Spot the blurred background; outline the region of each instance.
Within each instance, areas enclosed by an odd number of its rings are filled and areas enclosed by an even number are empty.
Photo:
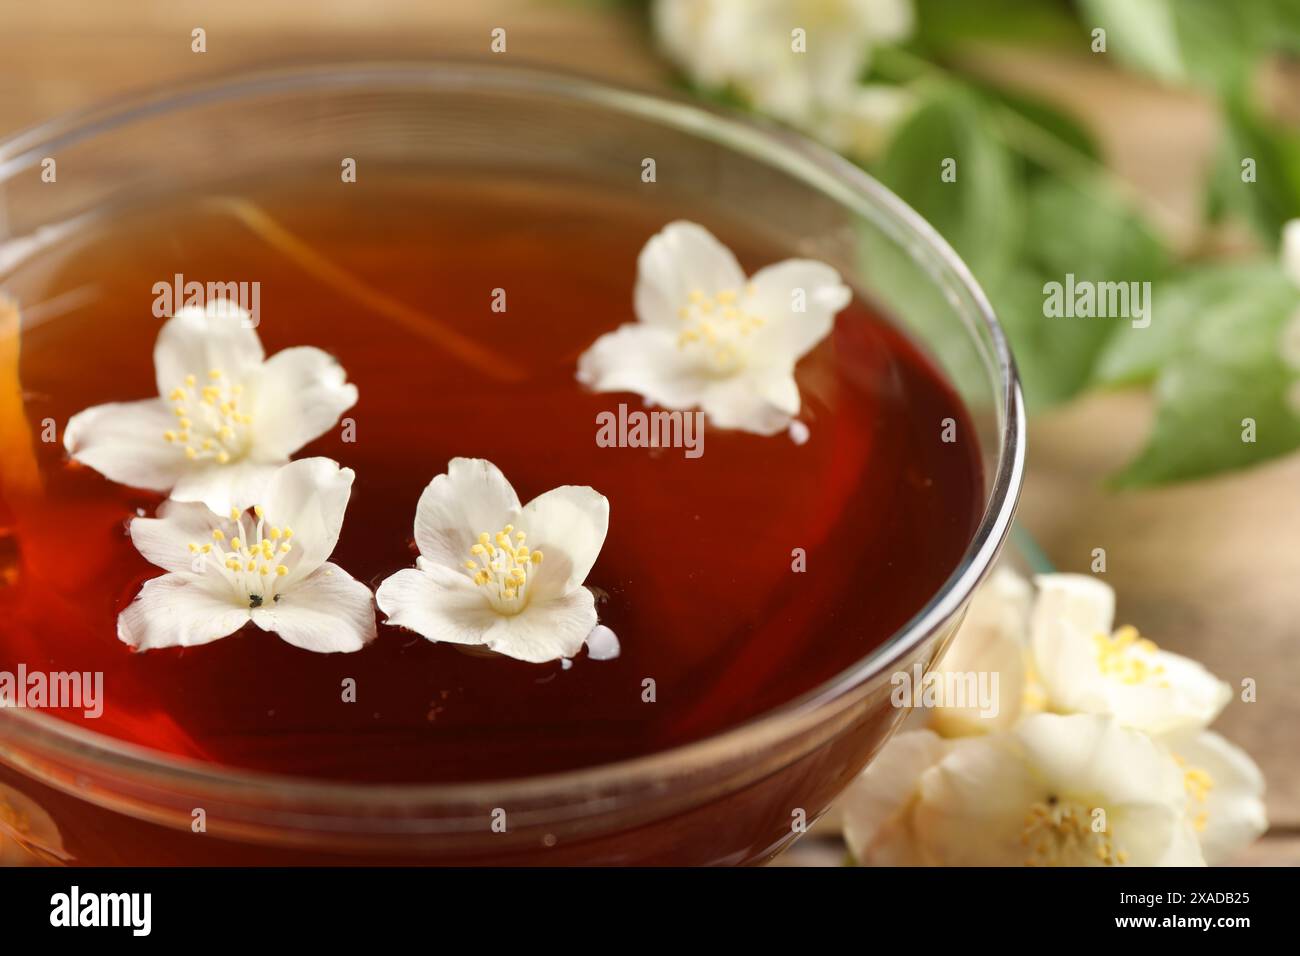
[[[118,94],[261,65],[337,59],[490,56],[491,30],[507,29],[509,57],[705,98],[781,120],[837,148],[882,178],[936,225],[972,265],[1011,334],[1033,414],[1021,523],[1057,569],[1088,572],[1104,548],[1106,580],[1118,591],[1120,617],[1169,649],[1194,657],[1233,686],[1257,681],[1257,703],[1230,707],[1215,727],[1254,756],[1266,774],[1271,831],[1245,862],[1300,863],[1300,454],[1300,340],[1293,336],[1300,298],[1284,265],[1283,225],[1300,212],[1300,0],[844,0],[840,2],[681,0],[313,0],[309,2],[134,0],[128,5],[82,0],[0,1],[0,136]],[[1041,283],[1065,272],[1154,284],[1153,324],[1140,335],[1125,322],[1082,320],[1044,332]],[[791,19],[808,25],[807,43],[836,51],[811,72],[789,72],[769,54],[789,47]],[[968,158],[958,190],[935,194],[937,161],[956,150]],[[1256,420],[1256,441],[1242,441],[1241,421]],[[206,51],[192,51],[193,29],[205,30]]]

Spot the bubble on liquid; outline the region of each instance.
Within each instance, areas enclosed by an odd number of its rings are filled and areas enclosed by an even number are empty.
[[[788,430],[789,438],[797,445],[802,445],[807,442],[810,436],[810,429],[803,421],[793,420],[790,424]]]
[[[592,660],[611,660],[617,658],[621,652],[621,648],[618,638],[610,628],[598,624],[589,635],[586,642],[589,656]]]
[[[570,669],[573,665],[573,660],[566,658],[561,658],[561,665],[562,669],[566,671]]]

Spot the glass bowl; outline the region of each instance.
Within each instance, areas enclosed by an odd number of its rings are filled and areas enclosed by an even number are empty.
[[[480,864],[751,864],[771,859],[813,822],[895,731],[906,712],[890,705],[891,673],[931,664],[941,653],[1008,534],[1022,479],[1025,431],[1021,395],[1005,338],[968,270],[930,226],[857,166],[786,132],[680,101],[550,72],[464,63],[339,64],[278,70],[152,95],[59,119],[0,142],[0,283],[28,256],[91,215],[161,187],[180,191],[266,164],[331,164],[359,152],[439,171],[491,167],[514,177],[558,175],[602,185],[639,175],[643,157],[658,157],[658,189],[678,202],[725,212],[729,221],[832,265],[862,294],[874,300],[934,359],[963,398],[977,426],[986,490],[982,516],[959,565],[904,628],[835,678],[772,711],[707,739],[644,757],[571,772],[498,782],[443,785],[346,785],[223,769],[133,746],[32,710],[0,709],[0,783],[50,815],[59,839],[30,839],[29,850],[49,862],[132,864],[354,862]],[[56,155],[61,185],[51,190],[41,182],[42,160]],[[490,826],[497,809],[509,811],[505,833]]]

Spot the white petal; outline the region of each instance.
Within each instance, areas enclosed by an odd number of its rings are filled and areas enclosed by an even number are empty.
[[[543,553],[543,562],[538,571],[545,571],[548,562],[562,555],[567,559],[567,573],[559,590],[538,589],[534,592],[540,597],[558,596],[581,586],[598,557],[607,534],[609,519],[609,503],[606,497],[587,486],[561,486],[545,493],[532,500],[520,511],[519,526],[526,534],[526,546]],[[540,573],[536,585],[543,584]]]
[[[838,152],[846,153],[857,159],[874,160],[883,152],[893,134],[918,102],[917,93],[910,89],[882,84],[861,85],[826,106],[813,125],[814,134]]]
[[[185,307],[166,322],[161,330],[154,349],[154,362],[159,395],[166,396],[175,388],[183,385],[188,374],[203,378],[210,370],[219,369],[228,379],[241,380],[246,372],[263,361],[264,352],[256,331],[252,327],[248,313],[223,298],[208,303],[207,308]]]
[[[117,633],[120,640],[139,650],[179,646],[184,647],[202,645],[219,639],[237,631],[250,621],[250,609],[235,602],[232,595],[218,594],[184,576],[169,573],[146,581],[137,596],[118,617]]]
[[[496,622],[499,616],[467,577],[450,568],[429,563],[418,569],[402,569],[382,582],[375,595],[378,606],[387,616],[386,624],[411,630],[432,641],[470,645],[482,645],[487,632]]]
[[[706,229],[695,223],[675,220],[648,241],[638,257],[638,274],[634,297],[636,315],[641,322],[676,327],[679,323],[678,310],[688,304],[691,292],[698,290],[709,296],[727,289],[738,290],[745,285],[745,276],[733,254]]]
[[[170,490],[191,465],[181,449],[163,439],[164,432],[176,429],[176,419],[166,404],[157,398],[141,401],[100,405],[82,411],[71,418],[64,431],[64,445],[73,459],[97,471],[112,481],[132,487],[162,492]]]
[[[1025,851],[1020,841],[1027,809],[1044,795],[1013,737],[999,734],[951,740],[952,749],[940,762],[922,774],[914,820],[918,843],[928,862],[951,866],[1018,866],[1024,863]]]
[[[1051,574],[1034,577],[1039,591],[1030,623],[1035,643],[1039,638],[1039,633],[1067,627],[1090,637],[1096,634],[1110,634],[1113,626],[1115,605],[1114,593],[1110,586],[1091,576],[1072,574]]]
[[[669,329],[641,324],[626,324],[613,332],[600,336],[579,358],[577,380],[597,392],[627,392],[641,395],[649,402],[669,409],[684,410],[698,406],[707,385],[707,379],[695,359],[678,347],[675,333]]]
[[[1038,594],[1031,617],[1031,647],[1036,674],[1053,708],[1065,712],[1096,712],[1097,681],[1100,675],[1093,642],[1096,635],[1110,635],[1114,616],[1114,593],[1109,586],[1091,577],[1069,574],[1037,576]]]
[[[459,568],[469,556],[469,550],[482,532],[494,537],[507,524],[517,524],[520,506],[516,493],[497,466],[483,459],[455,458],[449,462],[447,474],[437,475],[424,490],[417,505],[414,529],[415,538],[421,555],[429,561],[450,568]]]
[[[930,730],[900,733],[888,743],[849,787],[839,802],[843,817],[845,842],[857,863],[864,866],[922,865],[926,862],[913,827],[912,813],[918,795],[921,774],[940,760],[952,746]]]
[[[583,587],[566,595],[548,600],[532,600],[522,612],[513,616],[499,616],[484,636],[484,643],[493,651],[525,662],[540,663],[575,656],[581,649],[588,635],[597,624],[593,593]]]
[[[1110,803],[1120,804],[1154,801],[1180,806],[1183,794],[1181,777],[1171,777],[1159,748],[1146,734],[1124,728],[1113,720],[1101,716],[1040,714],[1029,717],[1016,728],[1016,735],[1024,745],[1027,759],[1035,768],[1044,786],[1059,794],[1079,791],[1103,794]]]
[[[343,468],[330,459],[319,457],[293,461],[279,468],[271,478],[266,489],[263,504],[266,524],[291,529],[293,549],[284,563],[291,569],[282,587],[290,587],[321,566],[333,552],[338,540],[355,475],[351,469]]]
[[[1083,810],[1092,822],[1094,809],[1105,810],[1106,832],[1115,851],[1125,851],[1129,865],[1198,865],[1203,862],[1183,812],[1181,780],[1171,759],[1144,734],[1119,727],[1110,719],[1085,715],[1064,716],[1041,714],[1025,718],[1013,733],[959,739],[948,756],[923,774],[915,817],[917,833],[930,858],[952,865],[1021,865],[1032,854],[1021,841],[1030,807],[1056,800]],[[1090,853],[1077,851],[1058,862],[1093,865],[1100,863]]]
[[[357,386],[346,382],[346,373],[340,364],[326,352],[312,347],[297,347],[283,350],[267,360],[257,378],[253,400],[254,437],[258,457],[286,460],[299,449],[335,426],[343,412],[352,407],[358,399]]]
[[[524,661],[536,663],[575,656],[598,621],[591,592],[582,587],[564,596],[548,600],[533,600],[516,616],[504,616],[493,610],[465,576],[449,568],[428,564],[424,570],[405,569],[384,580],[376,594],[377,603],[388,617],[387,623],[410,629],[432,641],[485,646],[498,653]]]
[[[1130,865],[1166,866],[1205,865],[1185,813],[1182,775],[1149,735],[1123,727],[1110,718],[1096,716],[1039,714],[1024,720],[1015,733],[1025,747],[1025,758],[1046,790],[1063,798],[1094,802],[1105,810],[1107,829],[1116,848],[1127,852]]]
[[[1217,717],[1231,697],[1231,688],[1195,661],[1166,651],[1159,651],[1150,657],[1152,666],[1163,670],[1160,675],[1139,683],[1128,683],[1114,679],[1105,680],[1101,702],[1089,708],[1095,712],[1112,714],[1121,724],[1156,735],[1206,727]]]
[[[1192,660],[1164,651],[1151,652],[1136,644],[1123,651],[1124,659],[1145,665],[1147,676],[1140,680],[1128,674],[1103,672],[1095,641],[1098,635],[1108,635],[1113,616],[1113,593],[1109,587],[1085,576],[1057,575],[1040,578],[1040,596],[1033,613],[1033,664],[1051,709],[1064,713],[1086,713],[1110,715],[1124,726],[1159,734],[1206,727],[1217,715],[1230,697],[1230,688]]]
[[[859,0],[854,6],[861,18],[861,24],[871,38],[877,42],[894,43],[904,41],[910,37],[915,27],[915,12],[912,0]]]
[[[1300,219],[1293,219],[1284,224],[1281,245],[1281,260],[1283,268],[1286,273],[1296,285],[1300,285]]]
[[[316,653],[348,653],[358,651],[377,636],[373,599],[370,589],[333,563],[325,563],[309,576],[282,592],[277,601],[252,611],[252,621],[263,630],[276,633],[289,644]]]
[[[282,464],[240,460],[222,465],[214,462],[206,462],[183,473],[172,490],[171,497],[177,501],[202,503],[217,514],[224,516],[233,508],[244,510],[264,500],[271,478]]]
[[[800,407],[797,387],[791,373],[779,374],[740,374],[708,384],[699,404],[714,427],[741,430],[761,435],[774,435],[786,430]]]
[[[1188,813],[1194,823],[1199,819],[1203,826],[1197,834],[1207,863],[1212,866],[1229,863],[1246,847],[1264,833],[1269,824],[1263,799],[1265,783],[1259,768],[1245,752],[1214,732],[1200,731],[1162,739],[1162,743],[1183,762],[1183,770],[1197,769],[1207,774],[1212,784],[1203,803],[1190,795],[1188,799]]]
[[[790,259],[762,269],[750,279],[755,294],[746,308],[766,320],[755,336],[755,349],[780,357],[790,367],[830,333],[835,315],[851,302],[852,292],[843,283],[838,272],[827,264],[810,260]],[[796,298],[801,298],[804,311],[796,311]]]
[[[196,555],[189,550],[189,544],[200,546],[213,543],[212,532],[214,528],[226,529],[230,523],[222,520],[204,505],[199,503],[185,503],[169,500],[161,505],[155,518],[134,518],[130,524],[130,534],[134,545],[145,558],[158,567],[184,576],[202,573],[202,569],[195,569]]]
[[[1032,593],[1029,583],[1008,569],[1001,568],[977,590],[957,635],[936,669],[938,673],[997,675],[996,713],[988,713],[975,704],[962,707],[941,705],[933,710],[932,724],[943,736],[963,736],[1007,729],[1019,718],[1025,686],[1025,658],[1028,640],[1028,622]]]

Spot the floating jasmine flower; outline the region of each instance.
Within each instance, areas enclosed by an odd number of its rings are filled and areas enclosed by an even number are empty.
[[[1231,697],[1230,688],[1193,660],[1159,649],[1154,643],[1141,637],[1135,628],[1124,627],[1113,632],[1114,594],[1109,586],[1089,576],[1060,574],[1037,577],[1039,591],[1031,622],[1032,659],[1034,672],[1046,697],[1046,709],[1057,712],[1111,714],[1123,725],[1157,734],[1204,728],[1215,719]]]
[[[370,589],[327,560],[336,546],[355,474],[324,457],[292,461],[273,472],[260,503],[249,513],[233,509],[221,517],[199,503],[165,502],[154,519],[135,518],[130,525],[131,538],[142,555],[169,573],[146,581],[136,599],[118,616],[118,638],[139,650],[204,644],[236,632],[251,621],[261,630],[274,632],[293,646],[316,652],[356,652],[377,635]]]
[[[598,556],[607,534],[609,501],[590,487],[563,486],[544,493],[522,508],[514,489],[495,465],[482,459],[452,458],[447,473],[434,478],[420,497],[415,518],[415,538],[420,552],[416,568],[400,570],[380,584],[375,597],[389,624],[411,629],[431,641],[480,646],[503,655],[534,663],[574,657],[598,623],[593,594],[582,585]]]
[[[159,398],[94,406],[71,417],[63,439],[71,457],[119,483],[165,493],[177,501],[203,503],[219,514],[254,504],[272,473],[304,445],[328,431],[357,400],[357,386],[346,383],[344,371],[330,355],[313,347],[287,348],[268,359],[245,310],[220,298],[203,309],[186,306],[162,326],[153,353]]]
[[[795,364],[830,332],[835,314],[849,303],[852,294],[832,267],[816,261],[792,259],[764,268],[748,280],[732,253],[704,228],[691,222],[672,222],[649,241],[640,254],[634,304],[638,320],[601,337],[580,357],[577,379],[598,392],[639,392],[648,402],[674,410],[702,408],[714,426],[771,435],[787,430],[802,404],[794,375]]]

